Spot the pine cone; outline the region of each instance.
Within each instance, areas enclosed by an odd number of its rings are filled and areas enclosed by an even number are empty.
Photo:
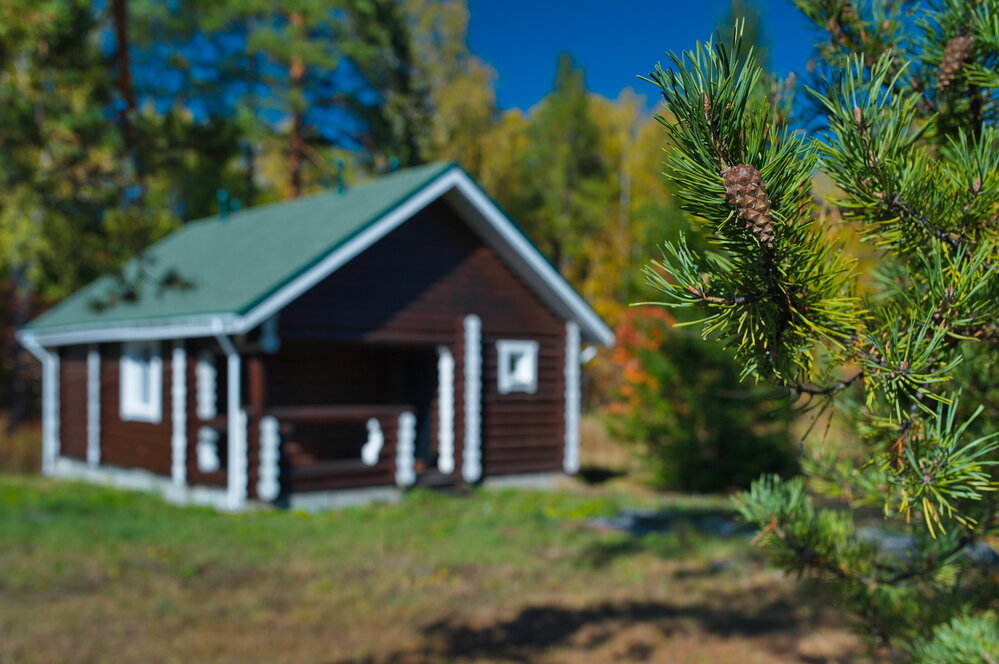
[[[970,55],[974,42],[974,37],[970,35],[953,37],[945,47],[938,74],[937,89],[942,92],[949,87]]]
[[[733,206],[763,247],[772,251],[774,244],[774,228],[769,199],[765,191],[761,173],[750,164],[739,164],[730,168],[723,173],[723,181],[728,201]]]

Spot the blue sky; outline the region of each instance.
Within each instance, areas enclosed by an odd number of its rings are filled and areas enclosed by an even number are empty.
[[[650,96],[651,86],[636,79],[639,74],[647,74],[656,63],[663,60],[665,52],[690,48],[695,41],[707,39],[730,5],[730,0],[696,0],[692,2],[669,0],[470,0],[469,42],[472,52],[489,62],[498,72],[497,93],[501,108],[529,108],[542,98],[552,87],[557,54],[562,51],[570,52],[585,70],[588,88],[613,99],[627,86]],[[789,0],[755,0],[763,13],[773,69],[782,75],[792,71],[802,72],[816,36],[806,28],[805,20]]]

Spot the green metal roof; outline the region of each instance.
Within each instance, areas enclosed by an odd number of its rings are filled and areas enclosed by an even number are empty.
[[[32,321],[25,329],[33,331],[214,314],[242,314],[290,281],[372,223],[388,213],[455,166],[448,163],[434,163],[388,174],[341,193],[326,193],[291,201],[259,206],[231,214],[226,218],[214,217],[191,222],[155,244],[125,267],[126,275],[135,275],[141,264],[150,277],[138,280],[137,298],[103,307],[121,289],[112,276],[102,277]],[[173,272],[181,285],[160,287],[164,276]]]

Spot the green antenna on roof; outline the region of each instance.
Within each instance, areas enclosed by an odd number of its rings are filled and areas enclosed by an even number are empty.
[[[225,220],[227,217],[230,210],[229,205],[229,194],[227,190],[223,188],[219,188],[216,193],[216,197],[219,205],[219,219]]]
[[[343,194],[346,189],[344,172],[345,170],[345,162],[341,159],[337,159],[335,163],[336,169],[336,190],[338,194]]]

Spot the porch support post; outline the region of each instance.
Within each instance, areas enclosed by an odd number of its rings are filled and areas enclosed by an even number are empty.
[[[482,387],[481,374],[482,354],[481,331],[481,320],[477,315],[471,314],[465,317],[463,322],[464,336],[464,428],[462,476],[466,482],[476,482],[482,477],[481,454],[481,397]]]
[[[566,325],[565,363],[564,368],[565,397],[565,424],[564,457],[563,467],[566,473],[575,474],[580,468],[579,434],[580,414],[580,334],[578,324],[570,320]]]
[[[241,391],[241,357],[229,337],[218,333],[217,339],[227,358],[227,419],[228,441],[227,476],[227,501],[229,510],[239,510],[244,506],[247,495],[247,460],[246,415],[240,407]]]
[[[454,378],[455,361],[452,353],[444,344],[437,347],[438,359],[438,470],[443,473],[448,474],[453,473],[455,468],[454,449],[455,432],[454,427],[455,406],[454,397]]]
[[[267,501],[272,501],[280,495],[280,465],[280,436],[278,420],[272,416],[262,416],[259,421],[259,437],[260,443],[258,481],[256,487],[257,496],[261,499]]]
[[[86,454],[88,466],[95,467],[99,466],[101,454],[100,445],[100,415],[101,411],[100,392],[100,381],[101,361],[100,350],[98,344],[91,344],[88,349],[87,360],[87,449]]]
[[[396,444],[396,459],[395,482],[401,487],[408,487],[413,485],[416,479],[414,464],[414,450],[416,419],[414,414],[407,411],[399,415]]]
[[[174,483],[181,486],[186,485],[187,425],[187,357],[185,345],[183,340],[174,340],[171,359],[172,431],[171,441],[172,447],[172,453],[171,476]]]

